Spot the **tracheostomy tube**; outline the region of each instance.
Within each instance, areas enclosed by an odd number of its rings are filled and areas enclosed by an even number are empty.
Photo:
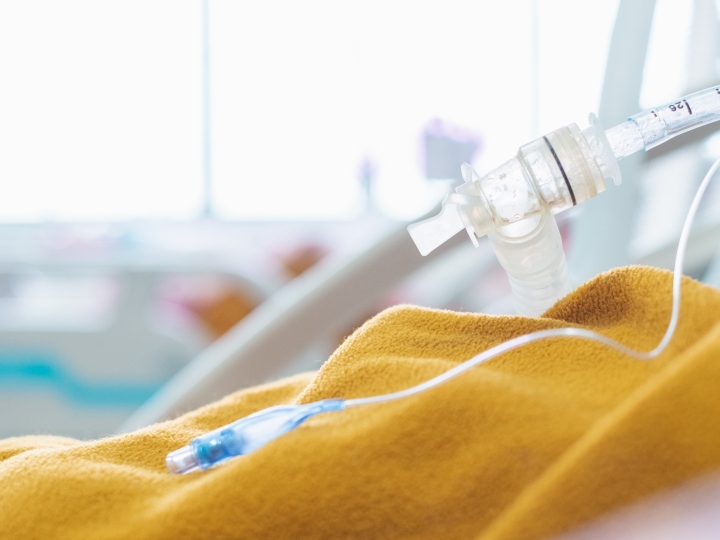
[[[526,315],[539,315],[570,290],[569,274],[560,236],[553,215],[594,197],[604,191],[608,182],[622,183],[617,161],[640,150],[648,150],[679,134],[720,119],[720,87],[712,87],[661,106],[648,109],[631,117],[624,123],[605,131],[595,116],[591,113],[588,127],[582,130],[575,124],[562,127],[520,147],[517,155],[482,177],[467,164],[462,167],[464,183],[444,200],[440,214],[409,226],[409,233],[422,255],[426,255],[464,228],[476,246],[478,237],[487,235],[500,262],[508,274],[518,313]]]
[[[445,199],[440,215],[408,226],[410,234],[422,254],[426,255],[464,228],[477,246],[477,237],[487,235],[501,264],[508,274],[519,314],[538,315],[571,290],[566,260],[559,231],[553,215],[593,197],[604,190],[608,180],[620,181],[620,172],[603,130],[595,117],[591,115],[591,126],[582,131],[574,124],[560,128],[521,147],[517,155],[482,177],[466,163],[462,168],[464,183]]]

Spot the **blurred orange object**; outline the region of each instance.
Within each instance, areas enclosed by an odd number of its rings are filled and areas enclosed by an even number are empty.
[[[249,296],[242,293],[236,290],[228,290],[205,305],[197,308],[197,315],[203,322],[212,335],[216,338],[221,336],[251,312],[257,305],[256,301]]]
[[[304,244],[291,251],[287,254],[280,257],[284,266],[293,277],[299,276],[323,258],[327,253],[326,248],[316,244]]]

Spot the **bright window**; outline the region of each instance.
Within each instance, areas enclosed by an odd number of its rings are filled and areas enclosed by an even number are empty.
[[[27,0],[0,3],[0,178],[0,220],[5,222],[62,221],[108,221],[149,218],[189,219],[198,215],[202,204],[201,144],[202,140],[200,13],[198,1],[178,0],[131,0],[98,2],[93,0]]]
[[[233,220],[351,219],[366,210],[369,190],[374,211],[396,218],[410,218],[430,208],[447,188],[447,184],[425,181],[423,134],[433,123],[474,136],[480,143],[473,163],[483,171],[511,157],[521,143],[568,122],[583,122],[588,112],[597,109],[604,65],[617,2],[574,2],[570,0],[519,0],[492,3],[462,0],[432,3],[367,0],[363,2],[209,0],[205,27],[202,0],[54,1],[29,0],[0,3],[0,176],[4,188],[0,201],[0,222],[77,221],[117,221],[137,219],[192,219],[202,214],[206,195],[216,217]]]

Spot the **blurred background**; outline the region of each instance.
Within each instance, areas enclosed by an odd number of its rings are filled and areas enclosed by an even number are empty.
[[[319,367],[346,336],[379,310],[400,303],[491,313],[513,313],[507,279],[484,240],[478,249],[460,237],[431,257],[421,258],[403,228],[432,210],[460,180],[460,163],[468,161],[482,174],[513,156],[520,145],[572,121],[585,128],[588,112],[596,112],[607,128],[636,112],[719,82],[719,5],[713,0],[542,0],[410,2],[320,2],[200,0],[48,1],[0,1],[0,437],[37,433],[98,437],[170,417],[243,387]],[[681,224],[704,168],[720,154],[720,135],[713,126],[623,163],[624,183],[563,217],[561,227],[576,285],[613,266],[640,262],[670,267]],[[689,274],[719,285],[720,267],[715,261],[720,190],[710,191],[689,256]]]

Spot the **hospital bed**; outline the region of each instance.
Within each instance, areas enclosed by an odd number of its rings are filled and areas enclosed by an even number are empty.
[[[4,415],[0,430],[0,437],[58,432],[79,438],[93,438],[105,436],[159,389],[171,377],[212,342],[212,336],[198,325],[185,327],[182,331],[163,320],[154,304],[158,288],[165,280],[207,275],[222,279],[258,302],[267,296],[265,288],[228,264],[207,257],[199,258],[171,252],[137,253],[68,253],[62,256],[40,250],[33,255],[7,252],[0,257],[0,279],[7,289],[0,301],[0,409],[14,413]]]

